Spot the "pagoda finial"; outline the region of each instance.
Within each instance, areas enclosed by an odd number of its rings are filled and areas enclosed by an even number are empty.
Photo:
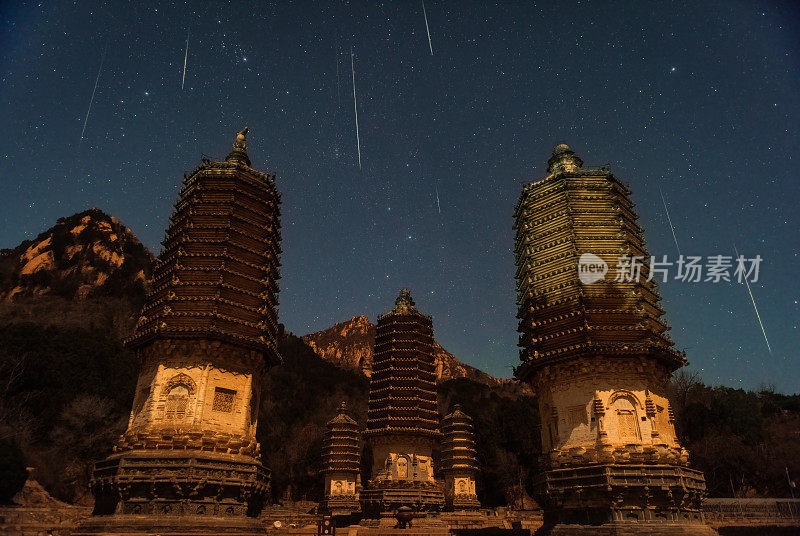
[[[471,421],[473,419],[469,415],[464,412],[462,406],[459,404],[454,404],[451,409],[451,413],[444,418],[448,419],[452,419],[457,418],[466,419]]]
[[[347,409],[346,402],[344,401],[342,401],[339,406],[339,411],[338,409],[339,414],[347,414]]]
[[[401,289],[397,298],[395,302],[395,311],[400,310],[404,310],[413,309],[415,306],[415,302],[414,302],[410,292],[407,288]]]
[[[249,131],[249,127],[244,127],[237,135],[232,150],[226,158],[226,161],[231,162],[238,162],[250,166],[251,162],[247,154],[247,148],[246,137]]]
[[[567,144],[562,143],[555,146],[552,155],[548,161],[548,173],[556,173],[564,171],[574,171],[580,168],[584,163]]]

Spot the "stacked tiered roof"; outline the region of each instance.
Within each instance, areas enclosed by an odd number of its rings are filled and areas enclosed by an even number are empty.
[[[451,413],[444,417],[442,427],[443,437],[441,455],[441,467],[443,472],[458,470],[464,470],[477,472],[479,468],[477,460],[472,418],[461,410],[460,406],[456,405]]]
[[[602,168],[584,169],[582,161],[567,145],[557,145],[548,163],[548,176],[543,180],[526,185],[515,208],[515,251],[519,325],[522,366],[517,369],[517,377],[525,380],[535,368],[570,357],[591,353],[595,355],[617,354],[651,356],[661,361],[672,371],[685,363],[685,357],[673,349],[673,343],[667,334],[669,328],[662,319],[664,311],[659,305],[660,297],[654,281],[647,281],[650,261],[628,188],[609,171]],[[583,285],[579,279],[577,267],[580,255],[590,253],[602,259],[610,267],[604,281]],[[619,272],[616,267],[621,256],[640,257],[641,277],[632,281],[615,281]]]
[[[337,416],[328,421],[323,452],[322,473],[338,472],[350,472],[358,474],[360,465],[360,433],[358,423],[347,414],[346,404],[342,402],[339,408]]]
[[[224,161],[206,161],[185,179],[163,243],[164,249],[155,268],[151,287],[134,336],[129,342],[133,347],[141,346],[154,339],[194,338],[201,337],[229,342],[261,351],[270,365],[280,361],[275,345],[278,328],[277,314],[280,242],[280,195],[275,187],[274,176],[251,169],[246,150],[246,129],[238,135],[232,151]]]
[[[442,430],[441,471],[445,475],[446,495],[448,506],[457,509],[474,509],[480,507],[475,490],[475,481],[479,468],[475,443],[472,418],[461,410],[460,406],[456,405],[451,413],[445,416],[442,422]]]
[[[359,510],[360,472],[360,432],[358,423],[348,415],[346,406],[343,401],[339,408],[337,416],[328,421],[322,456],[322,465],[321,472],[325,477],[325,497],[321,506],[321,510],[342,513],[351,513]]]
[[[408,289],[402,289],[392,310],[378,318],[369,396],[368,417],[365,435],[372,460],[371,476],[361,495],[362,508],[368,516],[374,516],[404,507],[427,511],[439,510],[445,503],[440,481],[436,481],[433,457],[434,447],[441,435],[437,407],[436,364],[433,352],[433,330],[431,317],[418,312]]]
[[[405,433],[438,437],[439,418],[437,410],[436,365],[433,353],[433,330],[431,317],[418,312],[408,289],[402,289],[396,301],[394,309],[378,318],[370,385],[369,406],[366,436],[389,433],[401,434]]]

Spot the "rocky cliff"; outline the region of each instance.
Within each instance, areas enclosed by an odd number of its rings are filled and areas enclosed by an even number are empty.
[[[342,368],[360,371],[369,376],[371,369],[376,328],[366,316],[354,316],[351,320],[335,324],[330,328],[303,336],[302,340],[324,359]],[[476,368],[461,362],[454,356],[443,348],[436,342],[434,352],[437,363],[437,375],[440,381],[457,378],[466,378],[488,385],[497,385],[503,381]]]
[[[40,234],[35,239],[23,241],[17,248],[0,250],[0,302],[12,302],[28,297],[48,295],[74,300],[81,300],[98,297],[129,297],[142,295],[147,280],[150,275],[154,258],[131,231],[116,219],[97,209],[91,209],[66,218],[59,219],[56,225]]]

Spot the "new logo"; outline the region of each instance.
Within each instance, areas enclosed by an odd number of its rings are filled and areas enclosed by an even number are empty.
[[[600,257],[592,253],[584,253],[579,257],[578,268],[578,277],[582,284],[587,285],[604,279],[609,269],[608,264]]]

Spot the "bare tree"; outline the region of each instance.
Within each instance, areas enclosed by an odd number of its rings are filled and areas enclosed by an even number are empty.
[[[27,401],[32,397],[34,393],[14,394],[14,387],[24,373],[28,357],[27,352],[11,356],[6,355],[6,359],[0,360],[0,439],[6,439],[17,436],[29,437],[34,422],[25,408]]]
[[[680,413],[687,405],[691,391],[701,384],[699,372],[682,368],[672,375],[668,388],[668,395],[675,413]]]

